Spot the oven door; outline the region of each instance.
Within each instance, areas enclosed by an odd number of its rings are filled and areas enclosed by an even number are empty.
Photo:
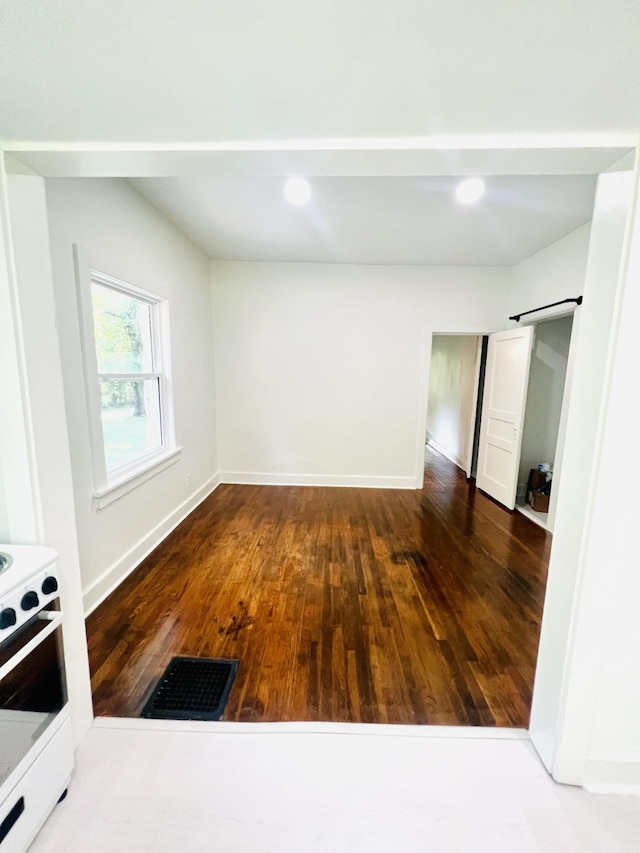
[[[38,745],[47,741],[52,733],[49,729],[56,720],[67,701],[62,651],[61,615],[57,608],[57,602],[53,602],[0,646],[0,792],[11,777],[15,778],[23,772],[25,766],[39,752]]]

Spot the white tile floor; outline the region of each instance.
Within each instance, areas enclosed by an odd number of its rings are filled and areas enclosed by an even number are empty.
[[[58,806],[32,846],[30,853],[224,853],[272,853],[419,851],[479,853],[638,853],[640,849],[640,798],[596,796],[579,789],[556,785],[547,775],[524,733],[504,732],[504,739],[487,735],[486,730],[326,725],[319,732],[309,725],[204,724],[204,730],[187,731],[179,724],[162,724],[150,731],[148,721],[97,721],[77,753],[77,769],[66,800]]]

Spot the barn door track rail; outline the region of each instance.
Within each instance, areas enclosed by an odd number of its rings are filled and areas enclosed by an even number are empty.
[[[514,315],[509,317],[509,319],[518,322],[520,321],[521,317],[544,310],[548,308],[555,307],[562,304],[575,302],[577,306],[581,305],[583,301],[582,294],[579,297],[569,298],[552,303]]]

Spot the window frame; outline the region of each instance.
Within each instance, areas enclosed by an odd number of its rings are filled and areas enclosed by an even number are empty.
[[[178,461],[181,449],[176,443],[170,366],[171,362],[169,324],[169,304],[166,298],[104,272],[83,262],[78,247],[74,245],[74,252],[81,324],[81,337],[87,413],[92,462],[92,501],[95,508],[103,508]],[[145,453],[109,472],[107,471],[105,446],[101,414],[101,380],[158,379],[161,446]],[[98,370],[91,285],[95,283],[132,297],[150,306],[151,338],[154,371],[150,373],[100,373]]]

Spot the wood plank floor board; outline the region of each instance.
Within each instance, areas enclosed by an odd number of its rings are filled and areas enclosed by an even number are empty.
[[[234,657],[241,662],[224,718],[237,721],[312,720],[395,723],[527,726],[529,713],[551,536],[519,513],[509,513],[467,482],[462,472],[442,456],[428,452],[424,488],[417,491],[220,485],[117,589],[87,620],[94,706],[97,715],[136,716],[172,656]]]

